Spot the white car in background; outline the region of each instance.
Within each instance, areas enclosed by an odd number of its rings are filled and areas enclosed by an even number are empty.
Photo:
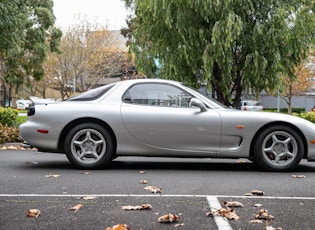
[[[243,100],[245,101],[241,101],[241,110],[248,111],[260,111],[264,110],[264,106],[263,108],[262,103],[261,101],[249,100]]]
[[[32,102],[33,101],[29,100],[20,99],[16,101],[16,105],[17,109],[19,109],[23,110],[27,108]]]

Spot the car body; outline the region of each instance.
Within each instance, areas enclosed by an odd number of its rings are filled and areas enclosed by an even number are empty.
[[[240,109],[246,111],[259,111],[264,110],[264,106],[263,108],[261,101],[251,100],[243,100],[239,103],[241,103]]]
[[[16,101],[16,108],[20,110],[25,110],[28,106],[29,108],[29,106],[32,102],[31,100],[19,99]]]
[[[283,114],[262,112],[253,112],[249,113],[234,109],[230,109],[201,93],[179,82],[159,79],[140,79],[122,81],[91,90],[64,101],[58,102],[44,99],[32,98],[33,104],[28,109],[28,120],[20,125],[20,135],[30,145],[43,152],[56,152],[65,153],[70,162],[76,167],[83,169],[92,169],[105,167],[115,158],[121,156],[178,157],[193,158],[248,158],[259,164],[263,170],[276,171],[288,171],[294,169],[302,159],[315,160],[315,125],[307,120],[293,116]]]

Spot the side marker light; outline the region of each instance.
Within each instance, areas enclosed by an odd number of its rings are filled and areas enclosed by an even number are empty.
[[[37,132],[45,134],[48,134],[49,131],[48,130],[38,129]]]
[[[311,144],[315,144],[315,140],[313,139],[311,140],[310,141]]]
[[[242,125],[237,125],[236,128],[239,129],[244,129],[246,127]]]

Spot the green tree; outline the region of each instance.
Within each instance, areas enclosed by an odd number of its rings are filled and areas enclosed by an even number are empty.
[[[314,38],[313,28],[314,24],[314,14],[311,9],[312,5],[312,0],[293,0],[289,1],[281,0],[226,0],[222,1],[208,0],[182,0],[176,1],[154,0],[125,0],[126,6],[134,10],[135,15],[130,21],[129,30],[124,30],[127,37],[131,37],[130,42],[130,51],[136,54],[136,66],[148,76],[153,76],[154,58],[159,59],[161,70],[161,77],[179,80],[195,86],[205,82],[209,89],[214,89],[218,100],[227,105],[235,106],[240,99],[244,89],[249,88],[258,93],[263,89],[275,89],[280,81],[277,73],[282,73],[294,79],[294,68],[305,58]]]
[[[43,64],[46,58],[48,52],[56,52],[62,33],[60,29],[54,27],[55,18],[53,14],[53,0],[0,0],[0,80],[4,83],[9,83],[15,85],[17,88],[23,84],[25,78],[32,76],[34,79],[39,80],[44,76]]]

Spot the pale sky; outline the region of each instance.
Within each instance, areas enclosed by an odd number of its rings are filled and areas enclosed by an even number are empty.
[[[124,6],[124,2],[120,0],[53,0],[54,6],[53,10],[56,18],[56,22],[55,25],[61,29],[65,29],[74,24],[75,24],[75,19],[79,15],[88,19],[89,21],[94,22],[96,21],[98,25],[102,25],[103,26],[107,25],[109,30],[119,30],[127,25],[125,21],[129,13]]]

